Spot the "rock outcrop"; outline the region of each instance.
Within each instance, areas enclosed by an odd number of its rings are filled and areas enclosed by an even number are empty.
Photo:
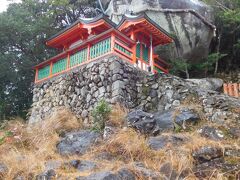
[[[67,135],[58,143],[57,148],[59,153],[63,155],[83,154],[88,150],[95,144],[101,140],[101,137],[99,133],[91,131],[85,130],[82,131],[65,134]]]
[[[127,123],[129,127],[131,127],[144,134],[147,134],[156,135],[164,131],[169,130],[174,130],[174,128],[178,128],[175,126],[179,126],[182,128],[186,128],[186,124],[189,123],[195,123],[199,121],[197,120],[200,120],[199,116],[191,110],[183,108],[181,109],[174,109],[163,112],[149,113],[144,112],[141,110],[135,110],[129,113],[127,117]]]
[[[164,29],[175,37],[176,43],[172,46],[175,47],[175,54],[172,50],[172,47],[166,49],[161,53],[162,57],[167,58],[178,56],[186,58],[192,61],[196,61],[208,55],[209,49],[210,44],[214,36],[215,30],[215,26],[210,22],[213,22],[213,14],[212,9],[201,1],[197,0],[154,0],[110,0],[112,1],[107,0],[103,2],[106,4],[109,2],[106,12],[114,22],[118,23],[121,19],[124,14],[136,14],[145,13],[154,21]]]
[[[187,79],[187,80],[197,84],[200,88],[207,90],[217,91],[221,91],[223,86],[223,82],[224,83],[222,79],[216,78],[204,78],[202,79]]]
[[[204,112],[204,117],[210,121],[220,124],[225,124],[229,118],[233,123],[239,123],[239,116],[240,100],[217,92],[203,89],[196,84],[174,76],[165,74],[149,75],[116,56],[110,56],[76,69],[72,72],[36,85],[33,91],[33,101],[31,113],[30,122],[40,121],[45,117],[53,112],[54,109],[63,106],[68,108],[78,116],[83,118],[85,122],[89,124],[88,118],[92,109],[95,107],[99,100],[104,99],[111,104],[120,103],[128,109],[141,109],[146,112],[161,112],[174,109],[180,106],[193,106],[189,109],[195,110],[199,109]]]

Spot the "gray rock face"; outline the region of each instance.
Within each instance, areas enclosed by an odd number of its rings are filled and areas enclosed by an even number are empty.
[[[230,135],[234,138],[240,138],[240,128],[236,127],[230,127],[229,132]]]
[[[163,179],[169,180],[184,179],[190,174],[190,170],[188,169],[181,170],[183,171],[180,173],[177,172],[174,168],[171,163],[167,162],[167,163],[162,164],[160,168],[160,173],[164,175],[164,178]]]
[[[223,83],[224,83],[222,79],[216,78],[205,78],[203,79],[187,79],[187,80],[197,84],[199,87],[206,90],[219,91],[222,89],[223,85]]]
[[[189,139],[181,135],[162,135],[160,136],[154,137],[150,137],[147,143],[148,143],[149,147],[154,150],[160,150],[167,147],[167,145],[171,145],[173,147],[177,147],[182,145],[189,140]]]
[[[91,110],[95,107],[99,100],[104,99],[111,104],[119,103],[123,106],[130,110],[137,109],[141,109],[146,112],[159,112],[159,114],[155,113],[149,115],[143,115],[140,121],[136,122],[136,126],[142,126],[148,133],[167,128],[173,128],[172,123],[168,120],[172,118],[173,114],[171,109],[180,109],[177,107],[184,105],[185,100],[191,99],[190,103],[195,104],[203,110],[206,119],[217,123],[223,125],[227,119],[231,119],[234,123],[239,122],[240,115],[234,109],[240,108],[240,100],[214,91],[203,89],[196,84],[171,75],[161,74],[151,76],[128,63],[124,60],[116,56],[108,56],[95,62],[82,67],[77,68],[73,71],[37,85],[33,88],[34,100],[30,114],[31,114],[29,121],[31,123],[42,120],[56,110],[64,107],[70,109],[77,117],[82,118],[87,125],[89,125],[90,114]],[[182,112],[184,113],[177,113],[183,121],[188,116],[192,116],[192,113]],[[180,126],[184,127],[185,124],[180,121]],[[104,71],[103,75],[95,73]],[[111,79],[116,74],[118,78]],[[97,84],[92,80],[98,79]],[[178,115],[175,119],[178,124]],[[151,115],[155,115],[152,120]],[[99,75],[100,79],[95,77]],[[184,117],[180,114],[187,115]],[[161,128],[155,129],[156,126]]]
[[[167,130],[174,129],[175,125],[175,123],[179,125],[179,126],[183,126],[183,124],[185,128],[185,124],[190,122],[194,123],[198,121],[199,119],[198,115],[192,111],[188,109],[183,109],[179,110],[173,109],[174,110],[170,110],[162,112],[151,113],[147,113],[141,110],[136,110],[129,113],[127,117],[127,122],[128,126],[133,128],[144,134],[149,134],[156,135],[161,132],[165,130]]]
[[[45,172],[36,176],[36,180],[53,180],[56,176],[56,172],[53,170],[49,170]]]
[[[176,42],[175,46],[176,50],[174,55],[196,60],[201,58],[207,55],[209,46],[214,35],[215,27],[209,23],[213,21],[213,14],[212,9],[201,1],[197,0],[132,0],[126,1],[112,0],[103,0],[106,5],[107,1],[110,2],[106,11],[109,16],[111,17],[114,22],[118,23],[121,19],[124,14],[130,14],[130,12],[135,14],[139,14],[144,12],[154,21],[164,29],[168,32],[176,36]],[[170,54],[166,54],[166,48],[164,54],[168,59]],[[170,48],[169,52],[171,55],[172,48]]]
[[[239,150],[230,149],[226,149],[223,154],[222,148],[209,146],[205,146],[195,151],[192,155],[196,162],[195,161],[195,166],[193,169],[194,174],[200,179],[203,179],[207,177],[212,176],[213,170],[217,170],[216,169],[220,170],[224,173],[227,178],[228,174],[230,179],[232,179],[230,177],[237,177],[240,168],[240,164],[238,162],[236,163],[231,163],[225,160],[223,155],[228,156],[232,156],[236,158],[238,157]]]
[[[207,126],[205,126],[201,128],[197,131],[201,134],[201,136],[211,139],[216,140],[222,140],[224,137],[224,133],[220,130],[216,128]]]
[[[1,163],[0,164],[0,179],[8,170],[7,166]]]
[[[61,161],[53,160],[49,160],[51,161],[47,161],[45,164],[45,171],[54,170],[55,170],[61,167],[62,166],[62,162]]]
[[[71,166],[72,166],[77,169],[77,170],[81,172],[86,171],[92,171],[97,168],[97,164],[96,163],[91,161],[86,161],[74,160],[70,162]]]
[[[135,177],[133,173],[127,169],[125,168],[123,168],[118,171],[119,172],[114,173],[110,171],[104,171],[96,173],[94,173],[86,177],[78,177],[77,180],[135,180]]]
[[[140,179],[150,179],[155,180],[162,179],[162,177],[160,173],[156,171],[154,171],[145,167],[142,163],[135,163],[135,167],[134,165],[135,170],[140,177]]]
[[[222,149],[218,148],[219,147],[206,146],[204,147],[203,147],[199,149],[194,152],[193,153],[192,155],[195,160],[199,163],[203,163],[208,161],[222,157],[223,157],[223,153]]]
[[[81,155],[85,153],[90,147],[94,145],[101,139],[101,135],[99,133],[87,130],[82,130],[82,131],[71,133],[66,134],[66,138],[65,136],[57,145],[57,149],[60,154],[64,155],[68,155],[79,154]]]

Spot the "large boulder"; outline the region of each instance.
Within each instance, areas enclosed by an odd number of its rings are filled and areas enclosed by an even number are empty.
[[[129,14],[131,13],[136,14],[145,13],[154,21],[169,33],[174,34],[176,41],[174,46],[176,51],[172,51],[172,48],[169,48],[168,54],[165,48],[162,55],[165,58],[169,58],[169,56],[179,56],[196,61],[203,58],[202,57],[207,57],[210,44],[214,36],[215,32],[215,27],[212,23],[214,19],[212,9],[201,1],[197,0],[130,0],[126,1],[122,0],[102,0],[104,5],[108,5],[106,12],[115,23],[119,22],[124,14]]]
[[[190,139],[182,135],[163,135],[155,137],[150,137],[147,143],[148,143],[149,147],[154,150],[160,150],[166,148],[170,146],[171,148],[174,147],[178,147],[186,143],[186,142],[190,140]]]
[[[202,163],[210,161],[214,159],[220,158],[223,157],[223,153],[222,149],[218,147],[209,146],[205,146],[201,148],[196,150],[192,153],[193,158],[198,162],[196,163]]]
[[[80,154],[80,155],[84,154],[87,150],[94,145],[101,139],[101,135],[98,133],[93,131],[87,130],[81,130],[81,131],[70,133],[66,134],[66,135],[57,145],[57,149],[59,153],[63,155],[67,155]]]
[[[220,130],[214,127],[209,126],[205,125],[206,126],[201,127],[198,131],[201,136],[214,140],[222,140],[224,138],[224,134],[223,131]]]
[[[238,159],[239,155],[239,150],[235,149],[226,149],[224,152],[220,147],[208,146],[204,146],[199,149],[194,150],[192,154],[193,157],[195,161],[193,171],[196,176],[200,179],[204,179],[210,176],[214,176],[214,171],[218,170],[218,171],[223,173],[229,179],[238,179],[238,174],[240,169],[240,165],[238,161],[235,161]],[[230,159],[225,157],[229,156],[233,159],[237,159],[234,161],[230,161],[228,160]]]
[[[180,127],[185,128],[187,123],[195,123],[200,119],[198,115],[196,113],[189,109],[185,108],[181,109],[172,109],[167,111],[161,112],[151,113],[147,113],[141,110],[135,110],[131,112],[127,115],[127,122],[128,126],[144,134],[156,135],[160,133],[165,130],[173,130],[176,126]]]
[[[223,84],[224,83],[222,79],[216,78],[204,78],[202,79],[187,79],[187,80],[192,82],[196,84],[201,88],[207,90],[218,91],[222,90]]]

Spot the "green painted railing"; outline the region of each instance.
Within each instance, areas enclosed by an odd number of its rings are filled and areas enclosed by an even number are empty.
[[[38,74],[38,78],[37,76],[38,80],[40,80],[46,78],[50,75],[50,65],[47,66],[46,66],[43,68],[39,69]]]
[[[115,44],[115,48],[116,48],[122,52],[128,55],[129,56],[131,56],[133,54],[125,48],[120,45],[116,43]]]
[[[87,61],[87,55],[88,51],[87,48],[84,49],[70,56],[70,67],[73,67],[82,63],[86,61]]]
[[[155,70],[159,73],[163,73],[163,71],[157,67],[155,66],[154,65],[154,70]]]
[[[90,48],[90,58],[93,59],[97,57],[107,53],[108,52],[110,52],[111,48],[111,40],[109,37],[108,39],[101,41],[94,45]]]
[[[141,44],[139,42],[136,47],[136,56],[137,58],[141,58]]]
[[[143,44],[142,48],[143,46],[143,57],[142,57],[144,61],[148,63],[149,61],[149,48],[144,46]]]
[[[52,74],[60,73],[61,72],[67,69],[67,58],[63,58],[65,59],[62,59],[54,63],[53,62]]]
[[[147,46],[141,43],[138,43],[136,49],[136,57],[141,59],[148,63],[149,61],[149,47],[145,47]]]

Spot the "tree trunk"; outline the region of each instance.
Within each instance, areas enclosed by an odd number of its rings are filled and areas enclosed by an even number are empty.
[[[220,54],[220,50],[221,38],[221,33],[219,33],[218,41],[217,48],[216,49],[218,54]],[[219,56],[218,58],[215,65],[214,75],[216,75],[218,70],[219,60]]]
[[[190,77],[188,69],[188,68],[187,64],[185,67],[186,78],[189,79]]]

